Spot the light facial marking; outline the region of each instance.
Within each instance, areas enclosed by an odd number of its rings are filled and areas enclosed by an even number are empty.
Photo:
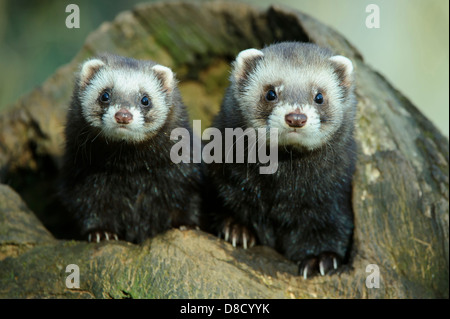
[[[144,124],[144,118],[140,110],[134,107],[126,108],[133,116],[133,120],[128,124],[120,124],[116,122],[115,115],[117,112],[123,108],[121,105],[115,105],[109,107],[102,117],[103,126],[102,128],[105,136],[114,140],[119,140],[140,141],[146,139],[146,133],[143,128]]]
[[[315,108],[308,104],[294,104],[282,103],[274,108],[268,119],[268,128],[277,128],[279,133],[279,145],[297,145],[305,147],[309,149],[313,149],[321,145],[324,134],[321,130],[320,116]],[[285,120],[285,116],[293,112],[300,112],[306,115],[307,121],[303,127],[299,128],[293,128],[288,125]]]
[[[344,102],[342,93],[337,76],[333,73],[331,65],[328,69],[325,65],[306,65],[294,67],[274,57],[266,58],[258,65],[245,84],[245,90],[235,89],[234,93],[239,102],[238,107],[242,110],[242,114],[251,127],[257,128],[266,127],[279,129],[279,144],[298,146],[312,150],[323,146],[339,127],[342,121],[349,104]],[[261,95],[266,93],[263,88],[272,83],[280,83],[275,88],[278,98],[270,115],[266,115],[267,121],[259,112],[255,101],[260,101]],[[297,128],[289,127],[285,121],[285,116],[298,109],[307,116],[307,122],[303,127]],[[295,88],[301,91],[311,87],[311,96],[306,96],[296,104],[286,102],[286,95],[290,92],[295,92]],[[322,93],[322,99],[316,97],[318,93]],[[321,123],[321,116],[327,120]],[[339,58],[335,62],[344,60]]]
[[[161,84],[154,74],[150,72],[146,73],[134,70],[118,69],[103,67],[92,79],[89,85],[82,89],[80,98],[82,107],[82,114],[89,124],[95,127],[101,128],[105,137],[117,140],[142,141],[149,137],[151,134],[157,132],[164,124],[167,118],[170,108],[167,102],[166,96],[163,92]],[[148,96],[152,104],[152,108],[141,111],[138,105],[123,105],[111,103],[108,107],[99,103],[99,94],[105,90],[105,88],[111,88],[111,99],[114,100],[114,95],[131,96],[135,95],[137,99],[133,99],[133,103],[140,103],[142,96],[142,92],[147,92]],[[122,108],[128,109],[133,116],[133,121],[125,126],[117,123],[113,115]],[[98,115],[103,107],[107,107],[102,117]],[[145,123],[144,115],[152,119],[149,123]],[[146,114],[141,112],[149,112]]]

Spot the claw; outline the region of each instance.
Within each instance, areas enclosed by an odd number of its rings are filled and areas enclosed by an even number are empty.
[[[242,246],[245,250],[255,245],[256,243],[256,239],[252,232],[245,226],[241,224],[237,223],[230,216],[225,222],[220,235],[224,234],[224,240],[231,243],[233,247]]]
[[[250,235],[249,238],[248,243],[249,241],[248,246],[249,248],[253,247],[253,245],[254,247],[256,242],[254,238],[254,237]]]
[[[307,264],[303,270],[303,277],[306,281],[307,277],[307,274],[308,266]]]
[[[226,227],[225,230],[224,239],[225,241],[229,241],[229,236],[230,234],[229,227]]]
[[[99,243],[102,241],[106,241],[117,240],[118,242],[119,238],[118,235],[114,233],[107,231],[102,231],[98,230],[100,231],[89,232],[87,238],[88,242],[94,242]]]
[[[309,277],[314,276],[317,274],[324,276],[330,273],[332,274],[334,270],[338,269],[340,262],[340,256],[333,252],[328,251],[320,253],[319,255],[310,255],[303,259],[299,264],[299,275],[302,275],[306,279],[309,275]]]

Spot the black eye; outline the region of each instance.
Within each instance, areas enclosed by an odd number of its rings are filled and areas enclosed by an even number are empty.
[[[103,92],[100,97],[100,101],[103,103],[109,103],[110,101],[110,94],[107,92]]]
[[[144,96],[141,100],[141,104],[145,106],[148,106],[150,103],[150,101],[148,97],[146,96]]]
[[[323,104],[324,100],[323,95],[320,93],[318,93],[315,97],[314,99],[315,103],[319,104]]]
[[[277,95],[275,91],[273,90],[269,90],[266,94],[266,100],[269,101],[275,101],[277,99]]]

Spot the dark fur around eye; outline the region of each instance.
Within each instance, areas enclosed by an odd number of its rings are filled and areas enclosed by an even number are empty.
[[[266,97],[265,97],[267,101],[271,102],[276,101],[278,97],[275,91],[274,90],[270,90],[266,93]]]

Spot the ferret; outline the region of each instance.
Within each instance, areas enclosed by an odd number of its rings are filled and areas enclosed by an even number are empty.
[[[170,149],[175,142],[170,139],[171,130],[179,127],[191,130],[188,124],[188,115],[178,90],[175,76],[171,69],[153,62],[105,54],[86,60],[80,67],[67,116],[65,135],[66,140],[62,171],[62,179],[60,195],[65,206],[79,224],[80,235],[90,241],[121,240],[137,243],[173,227],[181,226],[196,227],[199,221],[200,197],[199,193],[200,169],[196,164],[173,163],[170,158]]]
[[[233,64],[229,84],[220,110],[212,124],[223,133],[226,128],[278,129],[278,168],[274,174],[259,174],[260,163],[212,163],[207,166],[207,175],[218,195],[218,203],[222,202],[222,209],[217,208],[212,217],[210,231],[217,233],[235,246],[242,245],[246,248],[257,243],[273,247],[289,259],[298,263],[299,274],[305,278],[319,274],[333,273],[347,260],[354,225],[351,201],[351,185],[356,156],[355,143],[353,135],[356,104],[354,93],[353,65],[350,59],[333,53],[329,50],[310,43],[284,42],[268,46],[261,50],[249,49],[240,52]]]

